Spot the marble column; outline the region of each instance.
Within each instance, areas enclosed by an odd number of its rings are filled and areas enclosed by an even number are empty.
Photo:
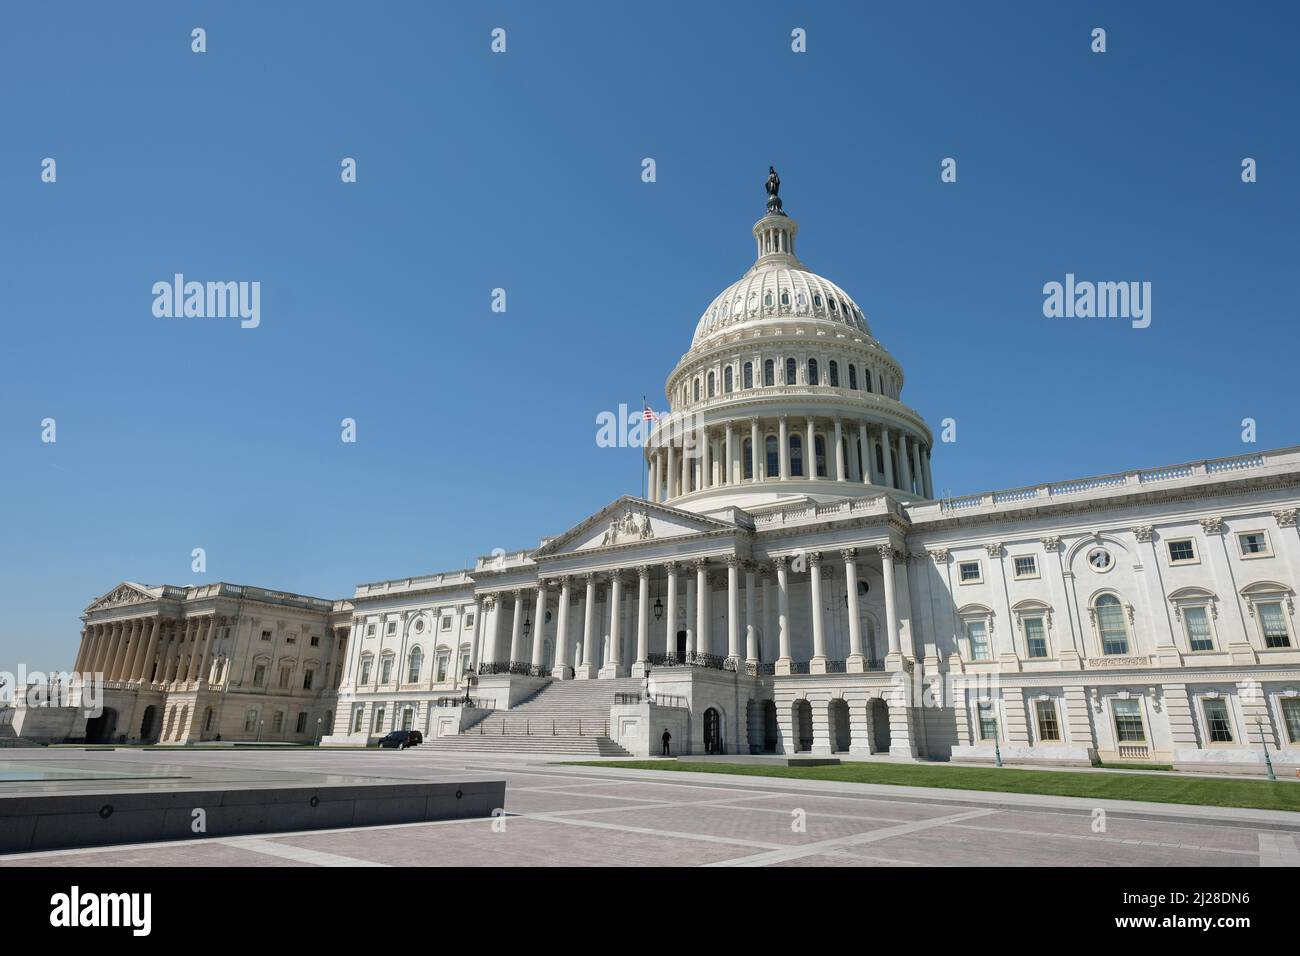
[[[100,640],[96,652],[95,659],[91,666],[92,672],[102,674],[105,680],[108,663],[111,659],[112,650],[114,646],[114,635],[118,624],[100,624]]]
[[[649,643],[649,615],[650,611],[649,592],[649,584],[650,566],[642,565],[637,567],[638,579],[637,626],[636,639],[636,658],[631,671],[632,677],[643,677],[648,665]]]
[[[570,667],[567,660],[569,644],[569,629],[568,620],[571,597],[571,579],[567,575],[560,578],[560,591],[556,619],[556,630],[554,664],[551,677],[562,680],[567,680],[572,676]]]
[[[652,502],[658,502],[659,485],[658,483],[659,477],[659,462],[657,450],[651,454],[649,462],[649,487],[648,500]]]
[[[500,639],[501,635],[501,618],[504,610],[503,603],[499,594],[493,593],[485,596],[483,600],[484,613],[491,615],[491,621],[485,645],[485,659],[480,663],[498,663],[501,659]]]
[[[836,472],[835,479],[840,482],[847,481],[842,428],[841,419],[837,418],[834,420],[835,464]]]
[[[703,560],[695,561],[696,575],[697,605],[696,630],[696,653],[710,653],[711,622],[710,617],[710,586],[708,575],[707,562]]]
[[[677,471],[676,464],[676,447],[670,436],[667,446],[666,456],[665,494],[668,500],[676,497],[675,479]]]
[[[861,479],[864,484],[871,484],[874,467],[874,457],[865,422],[859,422],[859,436],[861,464]]]
[[[812,618],[813,656],[810,662],[810,673],[816,674],[827,673],[827,657],[825,651],[824,616],[821,574],[821,555],[817,552],[810,552],[807,557],[810,576],[810,598]]]
[[[197,680],[204,650],[210,635],[214,618],[210,616],[205,616],[199,620],[199,626],[193,650],[189,657],[185,678],[186,683]]]
[[[198,667],[194,679],[200,682],[207,681],[210,675],[210,665],[217,638],[219,632],[220,620],[215,614],[211,617],[206,637],[200,650]]]
[[[714,486],[712,447],[710,432],[706,427],[701,426],[699,433],[701,437],[699,442],[700,446],[700,475],[698,485],[699,489],[706,489]]]
[[[787,417],[783,415],[779,417],[779,465],[780,471],[779,478],[784,481],[790,478],[790,461]]]
[[[522,640],[523,608],[523,589],[514,589],[513,596],[512,628],[509,659],[507,663],[513,664],[519,661],[523,652]]]
[[[882,486],[892,488],[896,487],[894,476],[890,434],[887,428],[882,427],[880,438],[883,456],[884,478]]]
[[[777,576],[778,596],[778,615],[779,657],[775,665],[776,674],[790,675],[792,666],[791,645],[788,611],[789,600],[788,591],[788,558],[778,556],[774,561]]]
[[[740,482],[737,474],[739,463],[739,457],[736,453],[736,437],[734,423],[728,422],[725,429],[725,438],[726,484],[731,485]]]
[[[905,433],[899,432],[897,452],[899,465],[901,490],[911,494],[911,468],[909,462],[908,444],[909,440]]]
[[[141,653],[134,662],[132,679],[141,682],[147,682],[150,676],[152,662],[156,649],[160,630],[161,620],[158,616],[150,620],[150,632],[147,641],[141,641]]]
[[[866,661],[863,649],[857,581],[856,548],[848,548],[841,551],[845,570],[848,623],[850,644],[850,653],[846,663],[846,672],[859,673],[866,671]]]
[[[696,649],[696,620],[698,603],[697,598],[697,582],[696,577],[686,574],[686,606],[685,611],[686,651],[688,655],[693,655]]]
[[[751,453],[750,457],[751,471],[751,482],[759,482],[761,474],[759,466],[760,458],[760,434],[758,418],[750,419]]]
[[[757,663],[759,658],[758,645],[758,634],[756,622],[756,599],[755,566],[753,562],[745,562],[745,632],[746,662]]]
[[[484,631],[483,621],[484,605],[482,598],[476,593],[474,599],[474,627],[471,642],[471,655],[469,665],[469,675],[477,675],[482,655],[482,643]]]
[[[739,559],[733,555],[726,558],[728,599],[727,608],[727,625],[728,645],[727,656],[734,661],[740,661],[742,652],[740,641],[739,576]]]
[[[124,666],[125,659],[137,622],[133,619],[123,622],[119,635],[108,679],[116,681],[120,679],[120,675]]]
[[[892,545],[880,545],[877,549],[882,561],[882,569],[888,642],[887,668],[891,670],[902,670],[902,660],[898,618],[897,597],[895,592],[894,551]]]
[[[920,445],[918,441],[913,440],[911,444],[912,460],[912,470],[914,482],[914,493],[925,497],[924,486],[924,474],[921,466],[920,449]]]
[[[819,477],[817,473],[817,460],[815,440],[815,419],[809,416],[806,421],[806,443],[804,452],[805,476],[811,480],[817,480]]]
[[[593,679],[596,675],[596,667],[594,662],[596,653],[596,628],[595,624],[596,602],[596,575],[587,573],[583,609],[584,613],[582,662],[575,668],[575,678],[580,679]]]
[[[599,673],[600,679],[621,677],[621,617],[622,613],[621,602],[622,578],[620,572],[616,571],[610,575],[610,623],[607,658]]]
[[[536,670],[542,668],[544,660],[545,623],[547,596],[549,582],[543,579],[539,579],[536,591],[535,604],[533,644],[530,664]]]
[[[667,603],[665,615],[666,619],[666,637],[665,654],[676,657],[677,652],[676,633],[677,628],[678,592],[678,565],[674,562],[669,562],[664,565],[667,578]]]

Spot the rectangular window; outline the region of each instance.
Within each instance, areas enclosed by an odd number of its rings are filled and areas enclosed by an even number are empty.
[[[959,575],[960,583],[979,583],[982,579],[980,564],[977,560],[959,563]]]
[[[389,656],[382,659],[381,666],[380,683],[385,684],[391,680],[393,658]]]
[[[1014,575],[1016,579],[1029,578],[1034,578],[1038,576],[1036,557],[1032,555],[1014,557]]]
[[[1128,742],[1145,742],[1146,738],[1138,700],[1116,700],[1112,702],[1117,741],[1121,743]]]
[[[253,687],[260,687],[264,686],[265,680],[266,669],[265,665],[260,664],[255,666],[253,678]]]
[[[1214,645],[1210,627],[1209,618],[1205,607],[1190,607],[1182,609],[1182,614],[1186,627],[1190,651],[1214,651]]]
[[[466,613],[463,626],[466,629],[473,629],[475,617],[473,613]]]
[[[414,709],[408,706],[404,708],[402,716],[402,730],[412,730],[414,723]]]
[[[396,632],[397,621],[391,621],[386,622],[385,631],[386,636],[394,635]]]
[[[1023,625],[1028,655],[1031,658],[1047,658],[1049,654],[1043,618],[1039,617],[1024,618]]]
[[[1281,603],[1276,601],[1257,605],[1266,647],[1271,648],[1284,648],[1290,646],[1290,641]]]
[[[1217,743],[1230,743],[1234,741],[1226,702],[1222,699],[1208,699],[1203,700],[1203,709],[1210,741]]]
[[[314,671],[310,669],[304,670],[303,690],[311,690],[314,682]]]
[[[256,728],[257,716],[257,710],[247,710],[244,725],[244,733],[254,733]]]
[[[370,675],[371,665],[371,658],[366,658],[362,660],[359,679],[358,683],[362,685],[368,684]]]
[[[452,625],[452,616],[444,616],[441,620],[441,630],[450,630]]]
[[[1281,709],[1289,741],[1294,744],[1300,743],[1300,698],[1286,698],[1281,700]]]
[[[989,646],[986,622],[973,620],[965,622],[965,628],[970,647],[970,658],[976,661],[989,660],[991,655]]]
[[[1266,533],[1262,531],[1257,531],[1238,534],[1238,541],[1242,557],[1266,556],[1271,553],[1269,547]]]
[[[373,724],[373,732],[377,733],[382,732],[384,723],[385,710],[382,706],[375,709]]]
[[[1190,538],[1168,542],[1168,548],[1169,560],[1171,564],[1187,563],[1197,561],[1193,542]]]
[[[286,639],[286,644],[296,644],[297,636],[294,634],[290,634]]]
[[[981,703],[977,704],[980,740],[997,740],[997,721],[993,703]]]
[[[279,688],[286,689],[290,686],[292,668],[288,666],[285,666],[280,668],[279,677]]]
[[[1044,742],[1061,740],[1060,730],[1055,703],[1050,700],[1041,700],[1035,702],[1035,711],[1039,740]]]
[[[354,711],[352,733],[360,733],[363,727],[364,711],[364,706],[358,706]]]
[[[304,711],[299,713],[296,723],[296,733],[301,735],[305,732],[308,715],[306,711]]]
[[[278,734],[282,732],[284,719],[284,711],[276,711],[273,716],[273,719],[271,731],[274,734]]]
[[[272,631],[268,630],[261,630],[261,641],[268,642],[272,640]]]
[[[437,663],[436,680],[440,682],[446,679],[447,668],[449,660],[448,655],[444,653],[438,656]]]
[[[371,638],[375,636],[376,632],[376,626],[373,622],[367,625],[366,632],[366,638]]]
[[[320,637],[317,635],[312,635],[310,638],[310,647],[318,647],[320,643]]]

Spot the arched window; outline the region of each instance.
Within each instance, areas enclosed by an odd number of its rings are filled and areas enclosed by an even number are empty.
[[[837,303],[835,297],[829,297],[828,301],[829,303],[829,307],[832,312],[837,311]]]
[[[797,364],[795,358],[788,358],[786,361],[785,376],[785,385],[793,385],[796,381],[796,376]]]
[[[715,372],[709,371],[707,378],[707,396],[711,398],[715,395]]]
[[[770,387],[775,384],[774,375],[774,362],[772,359],[764,360],[763,373],[763,386]]]
[[[1096,627],[1101,641],[1103,655],[1123,655],[1128,653],[1128,638],[1124,610],[1119,599],[1112,594],[1101,594],[1094,600],[1094,611]]]
[[[872,390],[872,383],[870,370],[864,368],[863,372],[864,378],[864,387],[866,391],[871,392]]]
[[[729,364],[724,370],[724,393],[731,393],[733,390],[733,382],[734,376],[733,369]]]
[[[782,307],[788,308],[790,304],[790,299],[788,290],[786,291],[782,291],[780,299],[780,303]]]
[[[819,373],[818,364],[815,359],[809,359],[807,367],[807,379],[809,385],[819,385]]]
[[[747,362],[743,364],[742,387],[747,390],[753,388],[753,366],[752,362]]]
[[[848,365],[849,383],[849,389],[854,390],[858,389],[858,384],[856,366],[852,364]]]
[[[790,476],[797,477],[803,476],[803,453],[801,436],[797,434],[793,434],[789,436]]]
[[[827,470],[825,440],[822,435],[816,435],[814,439],[815,454],[816,476],[823,477],[827,476]]]
[[[828,365],[829,385],[833,387],[839,387],[840,381],[838,363],[832,360]]]
[[[771,308],[773,304],[773,299],[772,295],[770,291],[764,293],[763,300],[763,305],[768,308]]]
[[[700,400],[700,381],[698,378],[694,380],[693,395],[693,400],[697,402]]]
[[[411,650],[409,657],[408,664],[407,683],[417,682],[420,677],[423,656],[421,648],[417,646]]]
[[[777,436],[769,435],[765,440],[766,474],[768,478],[778,477],[780,473],[779,468],[779,444]]]
[[[751,439],[747,438],[742,442],[743,472],[743,477],[748,480],[753,478],[753,444]]]

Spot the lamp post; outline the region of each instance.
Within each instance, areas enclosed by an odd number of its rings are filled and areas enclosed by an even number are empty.
[[[995,708],[994,715],[993,725],[995,749],[995,767],[1001,768],[1003,764],[1000,752],[1000,735],[998,715]]]
[[[317,728],[315,746],[319,747],[322,733],[322,724],[323,718],[319,715],[316,719]]]
[[[1259,728],[1261,739],[1261,744],[1263,748],[1267,774],[1267,779],[1275,781],[1276,777],[1268,750],[1262,716],[1256,714],[1254,721]]]

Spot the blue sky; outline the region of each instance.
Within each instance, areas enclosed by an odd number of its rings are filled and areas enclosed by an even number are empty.
[[[932,423],[955,417],[959,440],[934,451],[935,489],[956,494],[1296,444],[1297,69],[1292,46],[1300,17],[1286,4],[654,3],[113,3],[6,5],[0,32],[0,302],[6,359],[0,381],[0,666],[71,666],[84,605],[122,579],[185,584],[217,579],[342,598],[359,582],[460,567],[495,548],[530,547],[641,484],[638,452],[596,447],[596,414],[647,397],[664,408],[663,383],[712,297],[749,267],[767,166],[777,165],[804,262],[851,293],[908,376],[903,397]],[[151,286],[179,271],[194,279],[260,281],[262,323],[153,317]],[[1152,324],[1043,317],[1041,286],[1065,277],[1152,282]],[[1242,445],[1240,421],[1258,420],[1258,446]],[[939,183],[942,158],[958,160],[958,183]],[[340,183],[342,157],[358,160],[358,183]],[[507,29],[507,53],[489,53],[491,28]],[[1242,157],[1258,160],[1259,182],[1240,182]],[[1091,54],[1089,32],[1106,27],[1108,52]],[[807,29],[808,53],[790,52],[792,28]],[[492,288],[507,289],[508,312],[489,311]],[[208,53],[190,52],[193,27],[206,28]],[[190,572],[194,547],[207,550],[208,574]],[[339,441],[342,418],[357,420],[357,443]],[[40,182],[43,158],[57,160],[57,183]],[[642,158],[656,159],[657,183],[641,182]],[[42,419],[57,420],[57,443],[41,442]]]

